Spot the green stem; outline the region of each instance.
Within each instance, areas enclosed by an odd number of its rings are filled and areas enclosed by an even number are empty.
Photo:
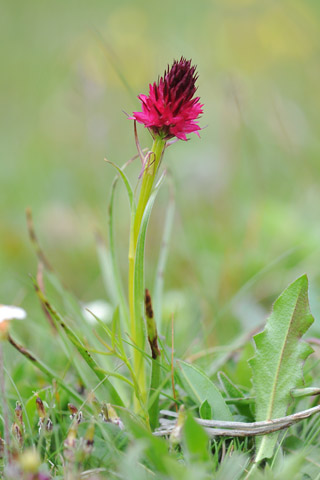
[[[136,245],[138,238],[142,219],[145,208],[150,196],[154,181],[162,156],[165,146],[165,141],[161,136],[157,136],[154,140],[150,155],[147,161],[147,165],[144,167],[144,171],[142,181],[141,189],[136,212],[135,217],[133,230],[134,242],[134,248]]]
[[[152,359],[152,368],[151,379],[150,392],[153,393],[159,390],[160,380],[161,382],[160,367],[160,354],[156,359]],[[150,428],[151,426],[152,431],[156,429],[159,425],[159,394],[158,392],[149,410]]]
[[[135,297],[134,286],[135,264],[136,248],[143,216],[145,209],[151,193],[158,168],[160,164],[166,141],[158,135],[154,140],[150,155],[145,166],[142,181],[138,203],[135,215],[132,221],[130,232],[129,253],[128,291],[129,301],[130,325],[131,336],[133,341],[138,348],[143,351],[145,346],[145,336],[142,328],[139,328],[139,322],[141,323],[142,319],[136,318],[135,311],[136,302],[140,300]],[[137,414],[141,410],[140,402],[146,404],[147,396],[147,388],[146,375],[143,355],[138,349],[134,349],[133,354],[133,368],[136,375],[139,390],[141,397],[140,401],[135,394],[134,401],[134,407]]]

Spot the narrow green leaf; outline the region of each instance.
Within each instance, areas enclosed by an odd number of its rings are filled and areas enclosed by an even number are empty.
[[[110,271],[114,281],[114,287],[116,292],[117,300],[120,306],[122,314],[128,327],[129,323],[129,317],[127,304],[123,286],[116,256],[114,236],[114,198],[115,188],[117,184],[118,176],[114,180],[112,185],[109,206],[109,237],[110,259]],[[123,171],[124,167],[120,168],[112,162],[108,161],[117,171],[125,186],[128,196],[131,214],[132,219],[133,218],[136,206],[135,205],[134,194],[129,181]],[[106,273],[107,278],[111,275],[106,272]],[[108,256],[105,256],[105,260],[108,260]],[[100,250],[100,258],[102,252]],[[108,261],[106,266],[108,269]]]
[[[146,236],[147,229],[153,205],[158,192],[164,178],[163,174],[159,181],[155,187],[149,199],[144,212],[141,224],[140,231],[137,243],[134,271],[134,280],[135,314],[137,325],[137,338],[141,339],[136,343],[139,345],[143,345],[144,332],[145,328],[143,319],[144,317],[144,289],[145,291],[144,282],[144,255]]]
[[[100,370],[100,368],[96,362],[93,358],[89,353],[81,341],[73,331],[64,321],[58,312],[54,309],[36,283],[35,284],[36,292],[40,300],[52,317],[57,323],[65,332],[69,340],[77,349],[80,354],[87,364],[106,388],[109,393],[111,402],[115,404],[121,406],[125,406],[117,391],[111,383]]]
[[[51,383],[54,379],[61,388],[62,388],[70,395],[82,405],[83,398],[71,387],[55,372],[48,366],[42,361],[35,356],[33,352],[31,352],[21,345],[9,335],[9,341],[13,347],[17,350],[23,355],[35,366],[45,375],[46,375]]]
[[[123,171],[123,169],[119,167],[115,164],[112,162],[108,160],[105,160],[116,169],[121,178],[122,179],[127,191],[130,207],[131,208],[134,203],[134,195],[133,190],[127,177]]]
[[[158,386],[156,390],[150,390],[150,392],[148,400],[148,409],[150,410],[155,402],[156,402],[160,394],[168,382],[170,381],[171,377],[171,372],[166,372],[165,377],[163,374],[161,377],[162,379]],[[159,362],[159,366],[163,369],[165,368]]]
[[[234,384],[224,372],[220,371],[219,373],[218,371],[218,378],[222,388],[228,396],[228,397],[233,398],[239,398],[244,397],[244,395],[240,389]]]
[[[144,254],[147,228],[149,221],[153,205],[157,194],[164,178],[165,173],[163,173],[149,198],[144,211],[140,227],[136,248],[134,267],[134,283],[133,287],[134,293],[134,313],[136,325],[136,336],[135,340],[137,349],[142,349],[143,353],[137,357],[138,361],[135,365],[135,373],[140,380],[138,381],[141,389],[141,403],[146,403],[147,399],[147,393],[146,388],[147,384],[145,378],[145,360],[146,356],[144,351],[146,338],[146,330],[144,318],[144,295],[145,291],[144,278]],[[159,379],[159,375],[156,375],[152,380]],[[153,383],[153,388],[157,390],[157,385]],[[144,380],[141,382],[141,378]]]
[[[170,196],[165,218],[162,240],[156,272],[156,276],[154,284],[153,303],[155,318],[157,325],[158,332],[161,332],[162,326],[162,298],[163,294],[164,274],[168,253],[169,242],[173,224],[175,209],[175,205],[174,200],[173,193],[170,192]]]
[[[210,406],[207,400],[204,400],[200,406],[199,411],[199,413],[201,418],[207,420],[211,420],[212,418],[212,411]]]
[[[45,284],[50,288],[47,288],[48,292],[46,294],[47,298],[54,299],[55,303],[57,301],[62,302],[61,306],[62,306],[66,314],[69,318],[76,319],[77,328],[80,328],[81,323],[81,333],[88,343],[90,342],[91,347],[94,348],[99,349],[99,344],[93,332],[92,327],[85,317],[83,307],[71,291],[62,284],[57,275],[56,275],[50,271],[46,271],[44,276]],[[60,302],[59,304],[59,311],[60,309]]]
[[[98,367],[97,370],[103,373],[107,376],[110,377],[118,378],[119,379],[133,388],[134,386],[133,382],[132,382],[126,377],[125,376],[115,372],[109,371],[103,369]]]
[[[264,331],[254,337],[256,348],[255,357],[249,361],[253,374],[252,378],[256,397],[256,421],[265,421],[284,416],[291,399],[290,391],[297,386],[302,378],[302,366],[304,361],[313,350],[308,344],[300,341],[301,337],[308,329],[313,321],[308,302],[308,277],[304,275],[290,285],[275,302],[272,313],[268,320]],[[279,434],[272,434],[257,438],[257,448],[256,461],[258,462],[273,455],[275,445]]]
[[[246,400],[244,395],[242,391],[236,386],[224,372],[218,372],[218,378],[220,383],[223,389],[229,398],[225,401],[229,404],[231,403],[235,405],[239,413],[240,414],[246,417],[251,417],[250,406],[242,402],[242,400]],[[227,401],[235,399],[237,400],[234,402]]]
[[[104,238],[102,238],[98,233],[96,236],[96,248],[99,266],[101,271],[102,279],[104,287],[109,299],[114,307],[119,302],[119,293],[117,289],[118,284],[114,274],[110,248],[107,249]],[[110,234],[110,226],[109,228],[109,236]],[[109,242],[110,245],[110,239]]]
[[[111,337],[112,349],[115,350],[116,346],[116,339],[119,329],[119,310],[117,306],[113,314],[112,322]]]
[[[206,399],[212,409],[213,419],[217,420],[232,421],[232,414],[221,394],[217,388],[206,374],[197,367],[180,360],[177,362],[180,369],[179,374],[183,387],[199,407]]]
[[[158,359],[152,359],[151,368],[151,379],[149,396],[158,391],[158,388],[161,382],[160,358]],[[149,409],[149,417],[151,429],[153,430],[159,426],[159,396],[160,392],[155,396],[150,408]]]

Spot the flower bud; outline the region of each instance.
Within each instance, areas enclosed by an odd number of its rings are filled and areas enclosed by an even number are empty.
[[[68,403],[68,408],[71,414],[70,416],[71,420],[75,420],[79,425],[83,419],[83,415],[81,411],[78,411],[77,407],[71,403]]]
[[[44,419],[46,417],[46,413],[45,408],[43,402],[40,397],[37,397],[36,400],[36,406],[38,414],[40,418],[40,419]]]
[[[108,404],[103,404],[101,410],[101,414],[100,414],[104,422],[112,423],[118,426],[123,431],[124,427],[123,423],[113,407],[112,407],[110,403],[106,403]]]
[[[184,405],[182,405],[179,410],[177,421],[170,435],[169,441],[170,440],[171,445],[176,445],[180,443],[181,442],[182,434],[182,430],[184,426],[186,418],[186,414]]]

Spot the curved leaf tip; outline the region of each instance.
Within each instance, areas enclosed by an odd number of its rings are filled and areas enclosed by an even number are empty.
[[[308,329],[314,321],[310,309],[308,299],[308,279],[306,275],[302,275],[287,288],[275,301],[272,312],[267,321],[265,329],[254,337],[256,351],[255,355],[249,362],[252,369],[252,380],[256,398],[256,421],[267,421],[284,416],[291,398],[290,393],[302,379],[302,369],[303,363],[313,350],[308,344],[300,340],[302,336]],[[257,440],[257,451],[256,462],[272,455],[277,439],[277,434],[272,434]]]

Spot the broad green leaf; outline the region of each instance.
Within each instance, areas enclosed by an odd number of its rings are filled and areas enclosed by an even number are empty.
[[[144,454],[148,461],[148,464],[152,466],[152,468],[157,470],[163,473],[167,473],[167,467],[164,460],[168,458],[168,447],[166,442],[162,439],[155,436],[148,430],[145,427],[139,420],[131,415],[128,411],[124,410],[122,413],[122,418],[128,430],[134,435],[135,441],[139,441],[140,440],[144,441],[145,446],[145,450]]]
[[[213,419],[217,420],[232,421],[232,414],[221,394],[217,388],[206,374],[197,367],[180,360],[177,362],[180,369],[179,374],[183,387],[190,396],[199,406],[206,400],[207,400],[212,410]]]
[[[238,360],[234,374],[234,378],[236,378],[238,384],[247,388],[250,389],[252,388],[251,379],[252,370],[250,368],[248,361],[254,356],[255,350],[253,344],[247,341],[242,349],[240,356]]]
[[[263,421],[270,420],[284,416],[291,399],[290,391],[297,386],[302,378],[302,366],[304,361],[313,350],[308,344],[300,341],[301,337],[308,329],[313,321],[308,302],[308,278],[304,275],[290,285],[275,302],[271,316],[268,318],[265,330],[254,337],[256,348],[255,356],[249,361],[253,374],[252,379],[256,397],[256,421]],[[279,434],[272,434],[257,438],[257,448],[256,461],[258,462],[273,455],[275,445]]]
[[[198,424],[192,417],[191,415],[188,415],[183,428],[183,436],[185,444],[192,458],[192,462],[204,462],[209,461],[209,454],[208,450],[209,442],[209,438],[203,427]]]

